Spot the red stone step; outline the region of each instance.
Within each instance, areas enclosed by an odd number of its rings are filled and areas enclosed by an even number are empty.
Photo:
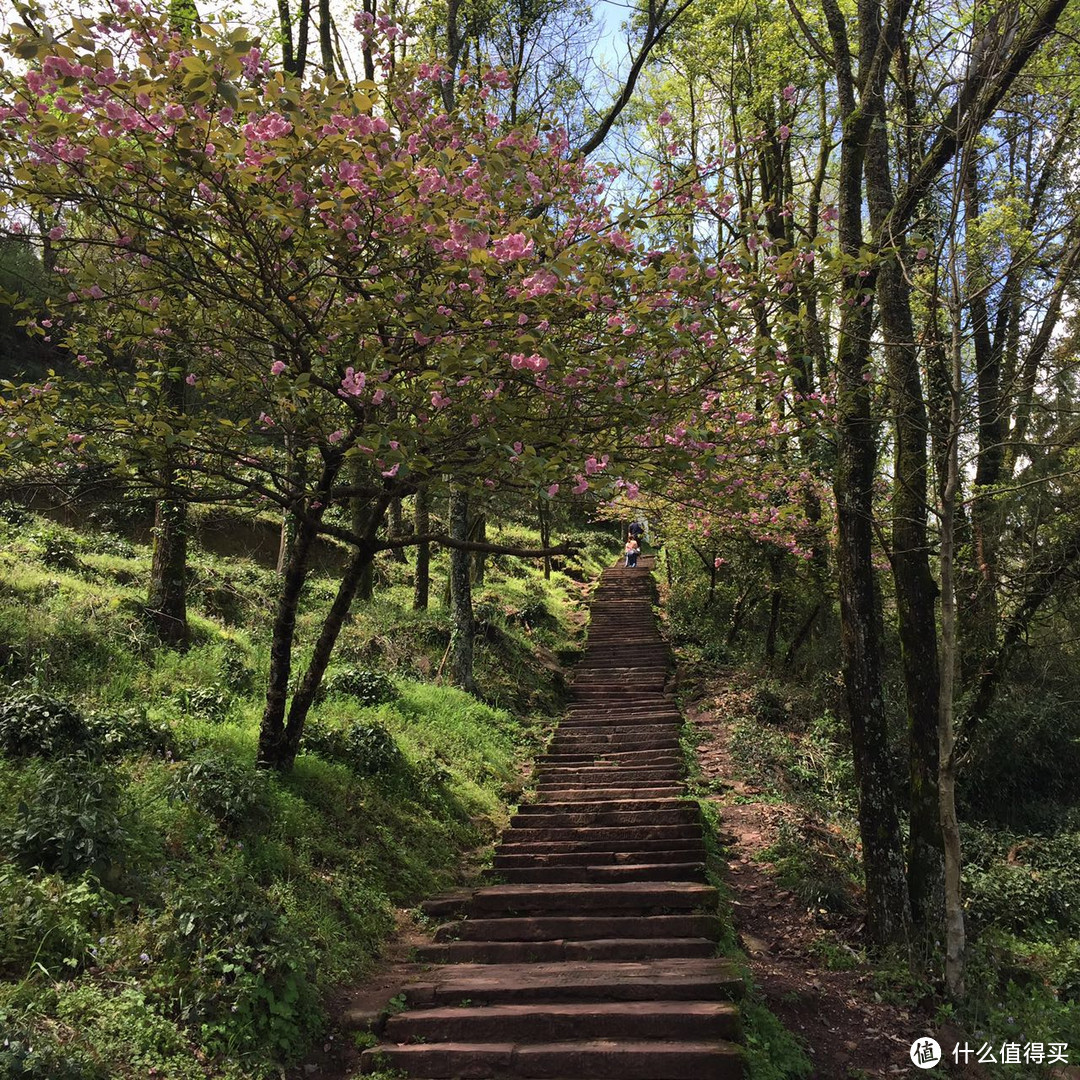
[[[699,822],[700,812],[696,806],[684,805],[673,809],[616,810],[598,809],[572,812],[532,813],[514,815],[510,823],[511,837],[518,828],[528,829],[581,827],[592,828],[607,826],[623,827],[641,825],[668,825]]]
[[[681,762],[668,752],[664,752],[663,757],[656,755],[653,760],[660,758],[660,765],[641,765],[640,760],[624,762],[607,758],[593,759],[592,763],[586,762],[562,762],[556,761],[539,764],[535,775],[536,781],[549,787],[554,786],[553,781],[569,780],[586,786],[598,781],[602,786],[623,785],[639,782],[642,786],[657,786],[683,781],[685,770]]]
[[[435,941],[518,941],[593,940],[602,938],[701,937],[718,939],[723,928],[717,915],[651,915],[634,915],[494,917],[490,918],[472,917],[440,926],[435,931]]]
[[[539,841],[547,842],[582,840],[592,843],[596,841],[604,842],[619,841],[623,844],[635,843],[639,840],[700,839],[703,834],[702,826],[697,823],[667,824],[624,826],[572,827],[532,828],[522,827],[511,830],[514,842]]]
[[[590,865],[542,866],[497,868],[489,874],[502,880],[513,883],[528,882],[532,883],[613,882],[676,880],[707,881],[707,877],[704,860],[681,863],[670,863],[660,864],[632,861],[617,865]]]
[[[605,812],[663,810],[679,809],[689,807],[696,809],[696,804],[689,800],[672,797],[665,798],[639,799],[620,798],[603,800],[595,799],[581,800],[577,799],[524,804],[517,809],[518,817],[526,817],[554,813],[607,811]]]
[[[621,849],[609,851],[598,850],[543,852],[532,850],[522,852],[512,851],[506,854],[501,848],[495,852],[493,864],[496,869],[556,866],[595,866],[600,867],[612,865],[682,863],[703,861],[705,849],[703,844],[698,844],[695,849],[642,851]]]
[[[733,964],[725,959],[678,958],[635,962],[545,963],[493,965],[475,964],[454,964],[437,969],[430,980],[406,985],[402,990],[409,1008],[443,1004],[458,1005],[468,998],[473,1004],[611,1000],[615,1001],[728,1000],[741,997],[744,985]]]
[[[585,884],[531,888],[527,886],[492,886],[476,890],[471,897],[471,912],[551,912],[572,911],[580,913],[631,909],[636,912],[651,910],[694,910],[714,908],[718,900],[718,892],[713,886],[685,883],[646,885],[614,885],[592,886]]]
[[[445,1007],[407,1011],[394,1016],[385,1027],[384,1041],[395,1043],[447,1041],[466,1038],[470,1041],[519,1041],[526,1038],[547,1042],[587,1038],[660,1039],[737,1039],[741,1031],[737,1007],[727,1001],[675,1002],[651,1002],[629,1001],[529,1005],[497,1005],[481,1007]]]
[[[619,840],[610,841],[597,839],[587,839],[549,842],[545,841],[513,842],[505,841],[499,845],[495,857],[531,854],[597,853],[613,853],[622,854],[655,852],[676,854],[683,851],[703,850],[702,837],[696,836],[687,838],[641,839],[630,842]]]
[[[650,787],[633,786],[590,788],[548,788],[537,792],[539,803],[570,801],[583,803],[598,802],[610,800],[645,801],[655,798],[679,797],[686,794],[685,786],[680,784],[671,784],[664,786]]]
[[[714,957],[717,948],[716,941],[703,938],[647,938],[533,941],[526,942],[504,941],[483,942],[475,941],[453,941],[417,947],[416,953],[419,960],[438,963],[514,964],[565,961],[635,961],[669,958]]]

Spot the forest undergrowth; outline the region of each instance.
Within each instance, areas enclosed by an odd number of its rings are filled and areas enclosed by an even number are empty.
[[[706,604],[707,579],[676,569],[664,584],[666,630],[680,658],[680,696],[692,720],[690,743],[699,764],[698,795],[713,805],[732,868],[729,885],[735,891],[756,875],[772,882],[753,902],[786,907],[796,924],[764,943],[747,930],[751,969],[781,971],[784,953],[798,954],[799,978],[787,986],[778,978],[776,1010],[789,1024],[811,998],[818,1013],[834,998],[840,1031],[819,1031],[814,1076],[883,1076],[907,1063],[907,1046],[916,1034],[936,1034],[948,1056],[957,1041],[975,1050],[992,1043],[996,1063],[983,1065],[980,1076],[1044,1077],[1055,1074],[1049,1062],[1002,1063],[1001,1044],[1068,1044],[1067,1058],[1075,1064],[1080,1048],[1080,810],[1074,783],[1080,750],[1080,729],[1063,690],[1076,672],[1019,671],[988,724],[968,748],[962,785],[963,891],[968,940],[968,997],[960,1004],[945,994],[940,938],[882,955],[866,949],[856,787],[847,725],[840,718],[839,673],[832,669],[828,623],[795,664],[762,662],[761,629],[752,613],[738,633],[731,633],[735,591],[719,586]],[[899,688],[892,702],[898,802],[903,797],[903,716]],[[871,1054],[864,1027],[886,1019],[907,1042],[886,1052],[885,1033],[879,1031]]]

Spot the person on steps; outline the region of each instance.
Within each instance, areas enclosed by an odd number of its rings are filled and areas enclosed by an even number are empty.
[[[629,568],[636,568],[639,551],[639,546],[637,540],[632,536],[628,536],[624,550],[625,554],[625,566]]]

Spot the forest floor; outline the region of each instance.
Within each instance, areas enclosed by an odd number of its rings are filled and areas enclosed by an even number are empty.
[[[912,1066],[909,1051],[915,1038],[934,1031],[930,1003],[898,1004],[884,991],[874,969],[861,958],[861,919],[808,908],[803,901],[775,881],[764,853],[776,842],[779,823],[803,813],[737,777],[729,746],[732,709],[722,696],[709,699],[707,708],[689,709],[688,718],[701,736],[698,755],[703,781],[711,789],[721,817],[721,839],[728,859],[727,878],[735,930],[765,1004],[801,1042],[814,1065],[813,1080],[863,1080],[925,1074]]]

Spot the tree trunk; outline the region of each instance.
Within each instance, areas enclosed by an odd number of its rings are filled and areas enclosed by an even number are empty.
[[[295,536],[283,573],[271,638],[270,663],[266,700],[261,724],[256,763],[261,767],[284,769],[291,763],[285,729],[285,720],[298,602],[307,574],[309,557],[316,529],[308,522],[302,519],[296,523]]]
[[[186,609],[187,574],[186,569],[188,508],[186,502],[176,497],[173,488],[177,472],[170,452],[162,469],[163,497],[156,502],[151,572],[147,606],[147,614],[162,643],[179,648],[187,644],[189,632]],[[163,402],[171,412],[182,415],[184,410],[184,383],[179,370],[164,372],[161,387]]]
[[[429,602],[430,584],[430,544],[425,542],[417,545],[414,581],[414,592],[413,609],[418,610],[426,610]],[[417,536],[425,535],[429,528],[429,518],[430,496],[426,487],[422,487],[416,492],[414,510],[414,527]]]
[[[892,785],[893,770],[888,751],[888,729],[882,690],[882,629],[873,562],[873,490],[877,453],[876,426],[872,415],[869,365],[875,280],[872,272],[863,277],[858,259],[863,248],[862,217],[865,154],[876,112],[871,103],[880,96],[888,67],[877,53],[884,34],[879,4],[872,0],[859,0],[861,104],[857,107],[846,19],[835,0],[825,0],[824,9],[834,47],[837,82],[843,120],[838,189],[838,237],[842,255],[850,262],[844,272],[841,317],[837,349],[837,460],[834,482],[838,526],[837,569],[842,635],[843,678],[859,797],[859,816],[866,887],[867,936],[876,946],[906,941],[910,917],[901,834]],[[892,21],[888,34],[899,32]],[[903,18],[899,9],[890,15]]]
[[[779,556],[770,555],[769,559],[770,571],[770,611],[765,640],[765,659],[767,664],[771,666],[775,660],[777,639],[779,628],[783,597],[782,590],[782,570]]]
[[[908,887],[913,925],[925,935],[936,931],[942,910],[943,858],[937,791],[939,684],[935,603],[937,592],[930,564],[927,443],[929,432],[912,317],[910,289],[898,256],[885,255],[878,271],[878,297],[890,396],[895,426],[894,476],[892,498],[892,562],[906,699],[909,757],[909,835],[907,851]],[[869,137],[865,169],[871,224],[875,232],[882,229],[894,202],[883,106]]]
[[[164,498],[156,502],[151,575],[147,613],[161,641],[169,646],[182,647],[188,643],[188,626],[186,614],[187,575],[186,570],[188,506],[184,500]]]
[[[451,617],[452,621],[450,670],[453,683],[471,693],[477,692],[473,671],[474,651],[474,624],[471,597],[470,566],[470,552],[454,548],[450,553]],[[455,484],[451,489],[450,502],[450,537],[464,541],[468,539],[468,520],[469,498],[467,492]]]
[[[940,559],[942,586],[942,622],[939,733],[939,808],[944,857],[944,880],[946,967],[946,984],[950,996],[959,1003],[964,997],[965,932],[961,888],[961,844],[955,798],[956,774],[956,747],[954,713],[954,688],[958,663],[957,612],[954,572],[956,499],[959,488],[958,450],[962,381],[959,309],[954,304],[951,355],[950,420],[947,448],[947,476],[942,496]]]
[[[299,748],[305,722],[329,662],[334,647],[366,569],[372,563],[373,551],[369,545],[363,545],[352,557],[342,578],[330,611],[326,617],[304,676],[291,701],[283,738],[281,757],[275,766],[281,771],[290,771]]]
[[[479,587],[483,587],[485,579],[486,567],[486,553],[482,551],[475,551],[474,555],[472,576],[473,584]],[[473,539],[478,542],[486,542],[487,537],[486,520],[486,514],[478,514],[471,530]]]
[[[318,4],[319,18],[319,34],[321,58],[324,72],[327,78],[333,78],[335,70],[332,41],[333,25],[329,0],[319,0]]]
[[[538,499],[538,512],[541,547],[545,548],[550,545],[550,511],[545,498],[541,495]],[[545,555],[543,561],[544,580],[550,580],[552,567],[550,556]]]
[[[351,529],[356,536],[367,535],[371,520],[371,505],[369,500],[359,497],[355,497],[350,500]],[[362,601],[366,602],[372,600],[374,588],[374,559],[368,559],[360,569],[356,589],[356,595]],[[359,483],[363,476],[363,465],[357,460],[354,466],[354,479]]]
[[[390,524],[389,531],[391,536],[395,538],[402,538],[405,532],[403,519],[402,500],[399,496],[391,501],[390,508]],[[396,563],[407,564],[408,560],[404,548],[399,548],[392,549],[391,556]]]

